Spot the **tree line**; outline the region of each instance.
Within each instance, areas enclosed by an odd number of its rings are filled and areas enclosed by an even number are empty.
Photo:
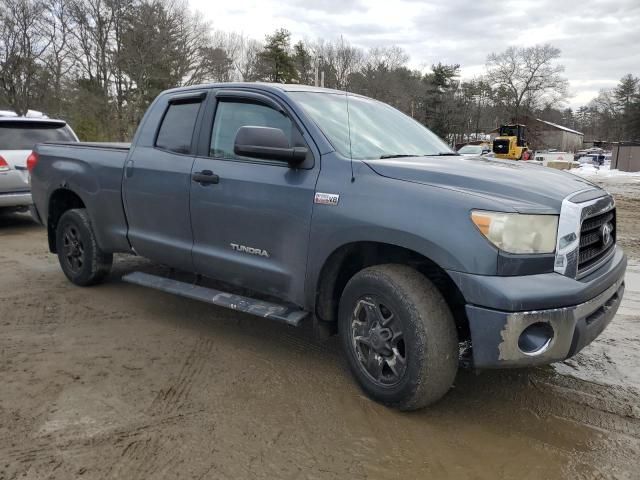
[[[24,114],[31,108],[68,121],[83,140],[129,140],[148,105],[159,92],[168,88],[209,82],[256,81],[310,84],[321,82],[327,87],[359,93],[389,103],[421,122],[452,144],[471,140],[503,123],[517,121],[536,116],[584,131],[589,138],[614,141],[640,138],[640,88],[638,79],[629,74],[612,91],[604,91],[588,105],[575,111],[557,108],[567,98],[568,84],[559,61],[561,51],[549,44],[525,48],[509,47],[505,51],[488,55],[484,74],[472,79],[460,79],[460,64],[434,64],[426,73],[409,67],[409,56],[398,46],[381,46],[366,50],[352,45],[342,37],[292,42],[290,32],[279,28],[261,41],[242,34],[216,31],[182,0],[0,0],[0,108]]]

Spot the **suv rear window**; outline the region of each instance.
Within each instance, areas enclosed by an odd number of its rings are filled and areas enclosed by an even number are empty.
[[[47,142],[74,142],[77,140],[68,126],[60,123],[34,122],[12,122],[0,122],[0,150],[32,150],[36,144]]]

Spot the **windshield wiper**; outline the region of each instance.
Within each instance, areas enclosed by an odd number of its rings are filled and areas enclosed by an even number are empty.
[[[419,156],[421,155],[411,154],[384,154],[379,157],[379,159],[402,158],[405,157],[412,157]]]
[[[460,154],[453,152],[440,152],[433,154],[385,154],[380,156],[379,159],[401,158],[408,157],[417,157],[440,156],[459,156]]]

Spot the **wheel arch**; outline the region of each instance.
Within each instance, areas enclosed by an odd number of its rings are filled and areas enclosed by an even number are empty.
[[[431,280],[444,297],[454,317],[460,341],[467,341],[470,337],[468,320],[466,316],[464,297],[447,272],[435,262],[426,256],[411,249],[388,243],[373,241],[359,241],[345,244],[337,248],[328,256],[321,269],[317,282],[315,301],[315,312],[319,320],[335,325],[338,314],[339,300],[344,289],[350,278],[363,269],[375,265],[394,263],[407,265],[415,269]]]
[[[77,208],[86,208],[86,204],[76,192],[67,188],[58,188],[52,192],[49,197],[47,213],[47,229],[49,250],[53,253],[57,253],[56,236],[57,225],[61,217],[66,211]]]

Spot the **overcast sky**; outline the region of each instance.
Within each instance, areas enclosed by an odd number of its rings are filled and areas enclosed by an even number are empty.
[[[215,29],[240,32],[261,40],[276,28],[283,27],[292,32],[293,40],[323,38],[334,39],[342,35],[352,44],[366,48],[372,46],[399,45],[411,56],[411,67],[426,71],[432,63],[460,63],[464,78],[482,74],[487,53],[504,50],[508,45],[528,46],[540,43],[550,43],[562,50],[561,63],[566,66],[566,76],[570,82],[572,97],[567,101],[570,106],[575,107],[588,103],[601,89],[613,87],[624,74],[631,73],[640,77],[640,0],[520,0],[514,1],[474,0],[235,0],[189,0],[192,6],[211,20]]]

